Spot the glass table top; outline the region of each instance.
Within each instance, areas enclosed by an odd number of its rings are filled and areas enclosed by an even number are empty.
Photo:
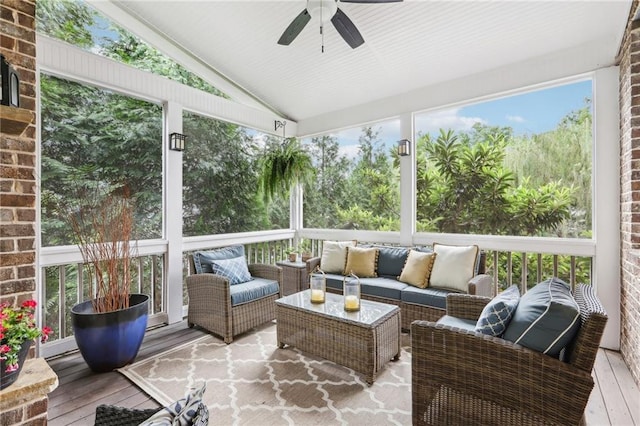
[[[395,311],[400,311],[398,306],[366,300],[360,300],[360,310],[355,312],[344,311],[344,305],[343,296],[331,293],[325,293],[325,303],[311,303],[310,298],[311,290],[304,290],[304,291],[289,295],[276,300],[276,304],[283,305],[290,307],[317,313],[324,316],[338,318],[349,322],[353,322],[367,325],[371,325]]]

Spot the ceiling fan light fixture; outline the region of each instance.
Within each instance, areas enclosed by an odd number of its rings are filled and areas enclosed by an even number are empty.
[[[336,0],[308,0],[307,9],[308,12],[315,21],[320,23],[321,26],[323,26],[329,22],[335,14],[338,8]]]

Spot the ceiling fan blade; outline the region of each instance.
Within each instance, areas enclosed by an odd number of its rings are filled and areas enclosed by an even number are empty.
[[[343,39],[348,43],[350,47],[354,49],[358,47],[364,43],[364,40],[362,36],[351,20],[347,16],[347,15],[338,8],[336,12],[331,21],[334,26]]]
[[[278,41],[278,44],[283,45],[289,45],[299,34],[311,19],[311,17],[306,8],[290,23],[290,24],[283,33]]]
[[[381,3],[386,3],[401,2],[404,0],[340,0],[340,2],[345,3],[366,3],[370,4]]]

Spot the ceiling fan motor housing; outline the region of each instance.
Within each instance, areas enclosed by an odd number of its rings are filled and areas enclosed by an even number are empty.
[[[323,26],[329,22],[335,14],[338,8],[336,0],[307,0],[307,10],[313,19],[321,25]]]

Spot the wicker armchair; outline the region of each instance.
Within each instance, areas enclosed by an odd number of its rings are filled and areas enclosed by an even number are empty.
[[[412,416],[414,425],[529,425],[534,424],[557,425],[570,425],[583,423],[583,414],[594,383],[591,373],[607,317],[603,308],[590,286],[579,284],[573,293],[581,312],[581,327],[573,341],[565,349],[565,362],[502,339],[425,321],[416,321],[411,325],[412,348]],[[447,315],[476,320],[489,298],[457,294],[447,298]]]
[[[282,292],[282,269],[276,265],[256,264],[248,264],[250,276],[278,281],[280,292],[275,294],[232,306],[229,280],[219,275],[209,273],[193,274],[187,277],[186,284],[189,298],[188,315],[188,327],[197,325],[222,337],[225,343],[231,343],[234,336],[238,335],[266,322],[275,319],[275,301]],[[195,270],[192,256],[190,256],[191,271]]]

